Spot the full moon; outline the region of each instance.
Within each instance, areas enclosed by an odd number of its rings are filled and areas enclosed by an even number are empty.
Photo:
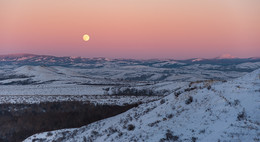
[[[90,39],[89,35],[85,34],[84,36],[83,34],[83,39],[84,41],[88,41]]]

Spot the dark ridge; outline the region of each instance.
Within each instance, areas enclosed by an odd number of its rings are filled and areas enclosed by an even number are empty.
[[[0,104],[0,142],[8,142],[21,141],[30,136],[36,133],[66,128],[71,128],[80,127],[105,118],[111,117],[126,111],[130,109],[137,106],[137,104],[127,105],[123,106],[113,105],[97,105],[85,102],[44,102],[46,103],[34,104]]]

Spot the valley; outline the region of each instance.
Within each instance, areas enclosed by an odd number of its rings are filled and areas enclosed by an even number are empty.
[[[1,141],[44,141],[48,142],[57,141],[152,141],[227,141],[231,140],[242,141],[259,141],[258,135],[260,134],[259,110],[260,75],[259,71],[260,65],[260,58],[222,58],[178,60],[169,59],[161,60],[157,59],[147,60],[66,57],[59,57],[43,55],[23,54],[0,56],[0,118],[1,128],[0,137]]]

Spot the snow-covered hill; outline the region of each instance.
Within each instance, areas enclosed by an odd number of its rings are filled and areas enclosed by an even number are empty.
[[[248,63],[244,63],[236,65],[236,68],[247,69],[251,69],[260,68],[260,62],[256,62],[252,63],[250,62],[246,62]]]
[[[22,66],[26,65],[43,66],[43,65],[48,66],[59,66],[70,67],[91,68],[101,67],[114,66],[133,66],[138,65],[154,67],[159,68],[166,68],[181,67],[189,65],[198,64],[226,65],[228,66],[232,65],[233,66],[239,64],[250,62],[260,62],[260,57],[248,58],[237,58],[231,55],[227,54],[214,58],[208,59],[200,58],[196,58],[184,60],[166,59],[154,59],[146,60],[124,59],[116,59],[98,58],[94,58],[72,57],[59,57],[47,55],[22,54],[10,54],[8,55],[0,55],[0,65],[15,65]]]
[[[124,113],[104,120],[102,120],[80,128],[60,130],[36,134],[26,139],[25,142],[34,141],[94,141],[98,142],[109,141],[123,142],[128,141],[145,141],[149,142],[168,141],[201,141],[205,142],[214,141],[260,141],[259,135],[260,135],[260,68],[258,70],[236,79],[225,82],[218,82],[208,81],[191,83],[188,88],[183,88],[174,93],[171,94],[158,101],[143,104]]]

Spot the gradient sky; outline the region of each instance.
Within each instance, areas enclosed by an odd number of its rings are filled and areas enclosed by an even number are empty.
[[[260,0],[157,0],[53,0],[0,0],[0,54],[24,53],[45,54],[60,56],[106,57],[111,58],[170,58],[181,59],[197,57],[209,58],[228,53],[240,57],[249,57],[260,56]],[[83,34],[89,34],[91,39],[87,42],[82,40]]]

